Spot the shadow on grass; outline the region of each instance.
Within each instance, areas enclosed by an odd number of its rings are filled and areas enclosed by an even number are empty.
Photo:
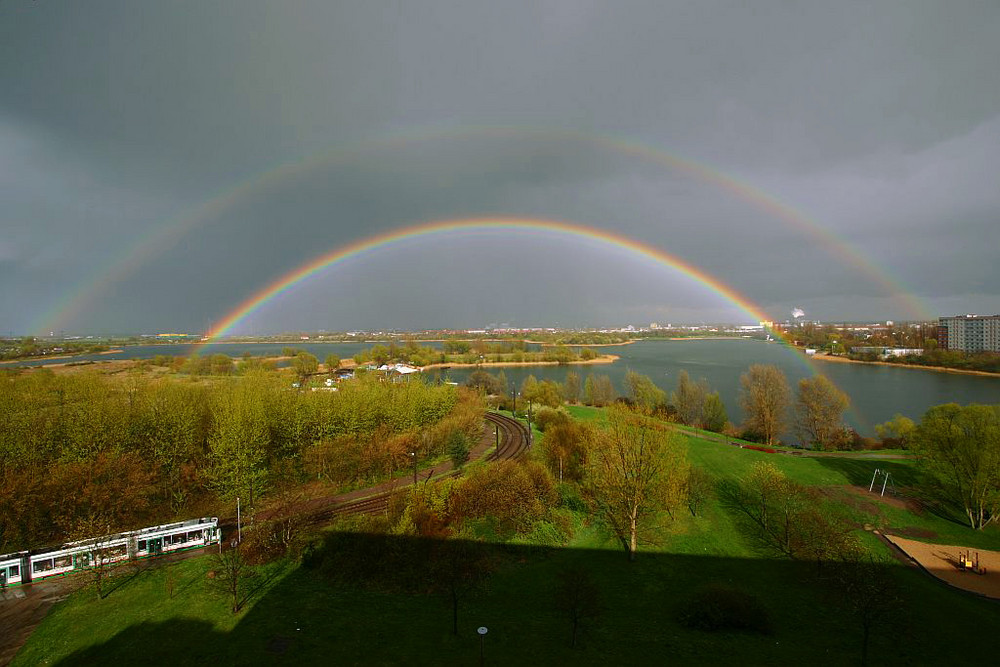
[[[66,655],[59,664],[253,664],[279,662],[299,664],[476,664],[483,649],[486,664],[649,664],[679,663],[800,664],[859,664],[863,627],[834,584],[817,577],[813,564],[778,560],[643,553],[631,564],[623,551],[542,548],[333,532],[280,580],[258,583],[263,593],[228,632],[219,630],[225,618],[127,623],[111,640]],[[887,574],[898,582],[904,598],[890,625],[880,622],[872,631],[872,654],[887,664],[970,661],[993,650],[993,638],[1000,629],[1000,607],[931,585],[919,573],[897,565],[884,565]],[[683,612],[708,589],[720,586],[747,594],[759,602],[753,613],[768,615],[772,635],[733,630],[711,632],[687,627]],[[570,569],[587,571],[601,599],[601,614],[586,621],[582,644],[571,649],[571,622],[556,599],[560,575]],[[449,568],[470,586],[462,589],[458,607],[458,635],[452,635],[453,607],[449,591]],[[467,574],[469,562],[491,573],[487,579]],[[976,618],[978,632],[970,634],[962,619]],[[208,588],[193,587],[184,595],[212,595]],[[479,626],[489,627],[484,640],[476,633]],[[115,597],[122,600],[131,590],[125,586]],[[115,609],[94,607],[94,614]]]

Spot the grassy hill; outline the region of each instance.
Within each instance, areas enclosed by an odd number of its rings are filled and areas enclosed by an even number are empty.
[[[731,662],[742,664],[860,664],[862,627],[817,564],[778,559],[761,552],[728,506],[715,497],[695,517],[686,512],[663,524],[633,563],[601,529],[580,512],[571,543],[559,548],[509,544],[492,547],[497,568],[486,589],[460,603],[459,636],[451,635],[451,603],[420,588],[427,540],[407,537],[339,535],[340,548],[363,554],[393,554],[414,584],[409,593],[391,592],[378,586],[344,585],[323,570],[286,561],[263,566],[247,588],[249,603],[235,616],[206,574],[214,567],[209,557],[141,571],[104,600],[82,590],[54,609],[15,659],[14,665],[30,665],[68,660],[67,664],[133,663],[232,664],[285,661],[304,664],[472,664],[480,657],[479,625],[490,628],[483,647],[487,664],[696,664]],[[758,460],[772,461],[791,479],[820,488],[827,497],[844,504],[863,523],[940,542],[1000,549],[1000,531],[992,529],[977,533],[948,518],[899,501],[885,502],[849,490],[853,484],[867,487],[875,466],[889,469],[899,488],[911,484],[916,473],[912,462],[795,457],[744,450],[691,435],[688,439],[689,459],[720,479],[736,479]],[[890,560],[882,566],[898,585],[902,601],[889,620],[874,627],[870,664],[924,664],[980,661],[995,652],[995,637],[1000,628],[1000,605],[952,590],[908,566]],[[718,587],[751,595],[760,607],[747,612],[768,618],[772,632],[708,632],[689,628],[679,619],[701,594]],[[603,613],[585,625],[578,648],[570,648],[570,622],[555,607],[557,579],[572,567],[588,571],[603,601]],[[578,418],[601,419],[600,410],[574,410]],[[888,553],[880,542],[867,535],[874,549]]]

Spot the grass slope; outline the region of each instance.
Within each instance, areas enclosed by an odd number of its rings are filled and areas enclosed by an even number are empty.
[[[452,636],[450,607],[438,596],[388,593],[335,585],[318,571],[284,562],[264,567],[252,582],[252,596],[242,612],[234,616],[206,576],[212,559],[200,558],[142,572],[102,601],[83,590],[55,608],[16,657],[14,665],[111,663],[240,664],[282,661],[307,664],[470,664],[479,659],[478,625],[486,625],[485,662],[496,664],[715,664],[858,664],[862,629],[817,576],[816,565],[773,559],[757,551],[724,504],[712,499],[698,517],[683,512],[660,528],[634,564],[595,524],[583,525],[566,548],[555,549],[517,545],[499,546],[504,563],[490,581],[488,591],[461,604],[459,637]],[[907,603],[889,626],[878,627],[871,646],[871,664],[922,664],[978,662],[995,651],[994,637],[1000,629],[1000,605],[949,589],[912,568],[895,563],[887,566],[902,588]],[[899,485],[914,476],[913,463],[789,457],[750,451],[690,436],[689,459],[720,478],[740,476],[756,460],[772,461],[794,479],[835,493],[851,485],[867,485],[874,465],[890,468]],[[722,583],[756,595],[773,620],[774,635],[701,632],[684,628],[677,620],[677,608],[703,586]],[[569,623],[553,608],[553,581],[570,565],[588,569],[600,589],[606,611],[585,629],[580,649],[569,648]],[[1000,549],[1000,530],[975,532],[943,517],[867,500],[854,508],[879,525],[933,532],[939,541]],[[602,411],[572,407],[577,418],[600,419]],[[167,595],[168,571],[177,583],[173,598]]]

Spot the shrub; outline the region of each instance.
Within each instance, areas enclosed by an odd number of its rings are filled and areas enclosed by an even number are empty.
[[[563,425],[570,422],[571,418],[565,410],[542,407],[535,413],[535,425],[539,431],[544,432],[551,426]]]
[[[679,613],[679,621],[684,627],[709,632],[742,631],[763,634],[771,634],[772,628],[769,614],[756,597],[744,591],[719,584],[711,584],[699,590],[684,604]]]

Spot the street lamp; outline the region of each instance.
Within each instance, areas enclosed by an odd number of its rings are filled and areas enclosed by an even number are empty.
[[[488,628],[484,626],[480,626],[477,631],[480,636],[481,642],[480,665],[484,665],[484,647],[485,637],[488,631]]]
[[[417,467],[416,452],[412,450],[409,454],[411,457],[413,465],[413,485],[416,486],[417,482]]]

